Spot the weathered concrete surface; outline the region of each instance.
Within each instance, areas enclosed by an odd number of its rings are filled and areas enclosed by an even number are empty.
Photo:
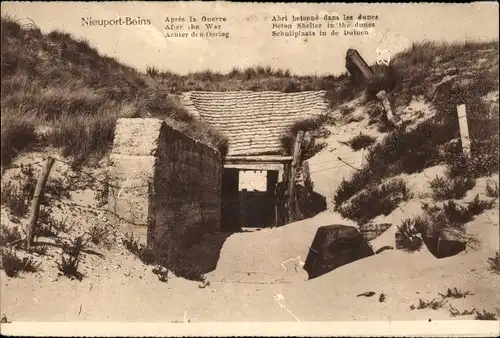
[[[110,159],[110,182],[109,207],[117,216],[124,232],[132,232],[143,243],[157,249],[167,261],[172,261],[185,249],[200,240],[206,233],[216,231],[220,226],[222,159],[218,151],[189,137],[158,119],[119,119],[116,128],[113,149]],[[154,199],[149,199],[148,182],[151,178],[154,183]],[[148,230],[148,219],[154,219]]]

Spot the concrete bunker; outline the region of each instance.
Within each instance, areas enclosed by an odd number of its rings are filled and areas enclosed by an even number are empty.
[[[318,117],[326,114],[329,109],[325,91],[315,91],[287,93],[271,91],[256,92],[248,91],[208,92],[200,91],[194,91],[181,94],[181,102],[188,112],[225,134],[229,141],[229,151],[224,160],[222,191],[222,230],[235,231],[245,227],[264,227],[284,225],[287,221],[285,215],[288,209],[286,202],[286,188],[291,179],[291,165],[293,157],[285,153],[280,139],[294,123],[304,119]],[[253,175],[261,178],[253,180],[249,177]],[[298,177],[293,177],[294,183]]]
[[[113,149],[110,156],[109,175],[110,185],[108,205],[111,212],[123,232],[133,234],[141,243],[154,249],[167,263],[178,258],[184,250],[201,240],[205,234],[220,230],[221,204],[222,158],[218,150],[191,138],[162,120],[151,118],[119,118],[116,125]]]

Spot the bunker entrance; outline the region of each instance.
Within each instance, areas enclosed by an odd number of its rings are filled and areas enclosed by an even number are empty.
[[[279,195],[279,170],[262,170],[231,168],[224,168],[222,180],[222,229],[228,231],[235,231],[242,228],[257,228],[274,226],[278,225],[279,214],[280,210]]]

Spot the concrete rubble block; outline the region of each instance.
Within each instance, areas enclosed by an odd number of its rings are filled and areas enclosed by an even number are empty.
[[[341,266],[366,257],[373,255],[374,253],[371,247],[361,235],[355,227],[336,224],[334,225],[322,226],[317,231],[305,262],[304,269],[309,273],[309,279],[316,278]]]
[[[437,231],[431,235],[424,236],[424,242],[429,250],[435,257],[439,258],[443,258],[452,256],[457,254],[465,250],[467,245],[467,238],[462,230],[450,228],[445,228]]]

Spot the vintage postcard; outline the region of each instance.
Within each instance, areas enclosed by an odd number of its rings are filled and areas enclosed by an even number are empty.
[[[125,2],[2,2],[1,10],[1,213],[0,328],[4,335],[251,336],[496,336],[500,333],[499,172],[499,14],[498,2],[448,3],[254,3],[217,1]]]

